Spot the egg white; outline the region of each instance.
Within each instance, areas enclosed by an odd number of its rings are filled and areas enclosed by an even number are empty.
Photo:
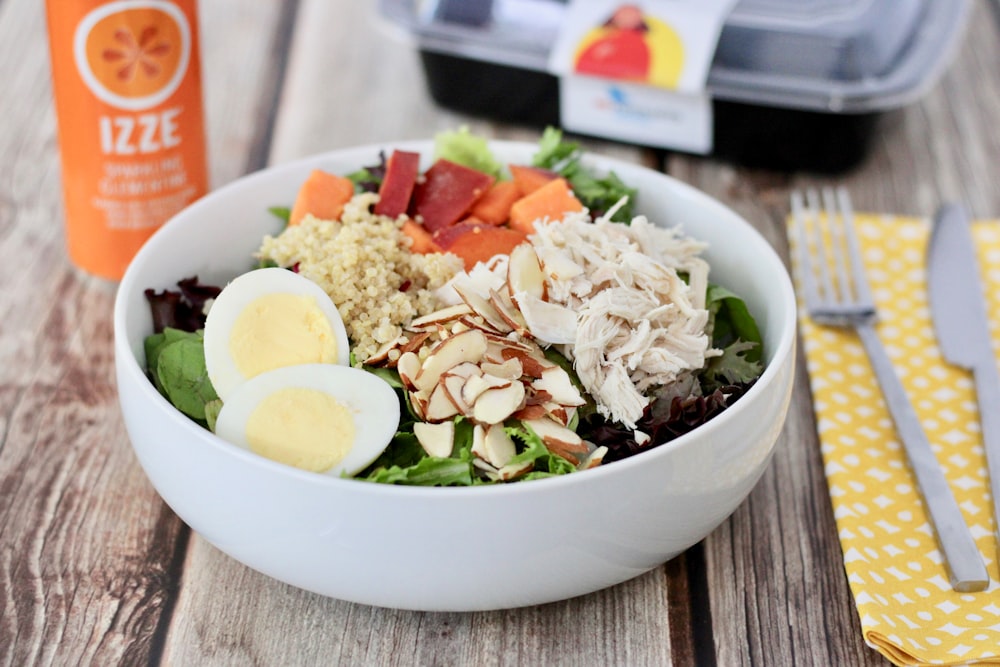
[[[319,285],[299,274],[282,268],[263,268],[242,274],[226,285],[210,307],[204,329],[204,341],[205,361],[209,379],[219,397],[225,401],[230,393],[240,384],[248,379],[239,369],[230,350],[230,341],[236,322],[247,306],[260,297],[272,294],[287,294],[291,296],[312,296],[316,305],[328,321],[335,338],[337,347],[337,364],[349,365],[349,344],[345,326],[335,305],[327,294]]]
[[[253,452],[247,434],[247,423],[251,415],[264,399],[278,391],[289,388],[311,389],[325,393],[347,408],[353,419],[355,432],[354,442],[346,456],[332,467],[321,473],[332,476],[353,475],[370,465],[387,447],[398,427],[400,416],[399,402],[395,392],[389,384],[369,372],[348,366],[328,364],[305,364],[285,367],[262,373],[240,384],[223,404],[216,421],[215,434],[231,443]]]

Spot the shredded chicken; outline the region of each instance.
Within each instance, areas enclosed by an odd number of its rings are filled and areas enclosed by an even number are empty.
[[[547,300],[577,313],[574,341],[563,346],[586,390],[595,398],[599,413],[632,429],[648,404],[647,390],[685,380],[704,365],[707,357],[715,355],[705,330],[709,318],[704,301],[709,266],[699,255],[705,245],[683,235],[679,229],[663,229],[639,215],[628,226],[601,219],[591,223],[585,214],[567,216],[563,221],[539,224],[531,240],[542,263],[548,284]],[[678,274],[687,273],[687,284]]]

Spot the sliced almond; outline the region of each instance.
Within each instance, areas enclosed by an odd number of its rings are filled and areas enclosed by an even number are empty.
[[[608,450],[606,446],[600,446],[588,454],[578,465],[578,470],[589,469],[601,465]]]
[[[400,336],[383,344],[376,352],[364,361],[364,364],[370,366],[381,366],[387,364],[390,360],[390,352],[399,348],[409,340],[406,337]]]
[[[576,452],[565,446],[564,443],[558,442],[546,443],[546,447],[551,453],[559,456],[565,459],[573,465],[579,465],[580,461],[580,452]]]
[[[492,363],[499,364],[505,361],[503,355],[506,348],[501,344],[491,340],[487,343],[487,350],[483,359],[483,363]]]
[[[498,481],[501,479],[498,470],[486,461],[477,457],[473,459],[473,466],[482,471],[486,476],[488,478],[494,481]]]
[[[437,423],[452,419],[459,414],[458,408],[449,396],[445,388],[442,384],[437,384],[431,392],[424,410],[424,420],[433,423]]]
[[[522,336],[529,336],[530,334],[523,316],[507,294],[499,292],[496,290],[490,290],[490,303],[496,310],[498,314],[512,330]]]
[[[440,342],[452,335],[451,330],[451,322],[445,323],[438,323],[428,327],[428,330],[437,342]]]
[[[413,378],[415,386],[421,390],[430,390],[438,383],[441,374],[464,362],[479,362],[486,351],[487,342],[483,332],[472,329],[454,335],[443,340],[432,349],[429,356],[424,360],[419,373]]]
[[[544,441],[560,441],[571,447],[580,451],[586,451],[586,446],[584,442],[577,433],[561,425],[550,419],[541,419],[537,420],[528,420],[524,422],[536,435]]]
[[[506,335],[484,332],[489,342],[494,343],[501,347],[507,347],[520,350],[526,353],[533,354],[537,350],[539,354],[545,355],[538,346],[532,341],[517,336],[516,334],[512,333]]]
[[[482,424],[500,424],[515,412],[524,406],[525,392],[524,385],[520,382],[514,381],[506,387],[501,387],[488,389],[478,396],[473,405],[473,419]]]
[[[472,413],[471,405],[463,399],[463,391],[467,383],[468,379],[459,375],[445,374],[442,377],[440,386],[447,397],[454,406],[458,414],[469,417]]]
[[[540,377],[532,381],[531,385],[534,390],[548,392],[554,402],[567,406],[579,406],[584,405],[585,401],[577,388],[573,383],[568,373],[561,366],[554,365],[550,368],[543,370]]]
[[[421,332],[411,336],[410,336],[406,343],[399,348],[401,353],[414,352],[420,348],[431,336],[430,332]]]
[[[534,432],[551,452],[560,456],[575,464],[579,463],[580,456],[588,454],[589,450],[585,442],[573,431],[547,418],[534,420],[526,420],[521,422]]]
[[[528,393],[527,403],[528,405],[539,404],[545,406],[548,404],[552,404],[551,397],[547,392],[533,389]],[[529,384],[527,388],[531,388]]]
[[[519,292],[512,295],[527,324],[532,336],[543,343],[556,344],[570,344],[575,342],[577,330],[577,313],[564,306],[542,300],[527,292]]]
[[[541,419],[550,415],[550,412],[544,404],[528,404],[513,414],[512,417],[522,421],[529,420]]]
[[[434,424],[425,422],[415,422],[414,427],[414,433],[421,446],[429,456],[443,458],[451,456],[454,446],[455,424],[453,420]]]
[[[412,331],[417,331],[432,330],[438,325],[448,323],[457,319],[463,315],[467,315],[472,310],[464,303],[443,308],[423,316],[413,319],[409,324],[407,328]]]
[[[522,366],[522,375],[532,378],[540,378],[547,369],[557,367],[555,363],[550,361],[542,356],[537,355],[530,351],[515,347],[506,347],[501,350],[501,354],[504,359],[518,358]]]
[[[501,363],[484,362],[479,365],[483,373],[497,377],[513,380],[521,378],[523,370],[520,360],[515,356]]]
[[[464,317],[454,322],[452,322],[449,330],[452,335],[460,333],[472,329],[482,329],[482,327],[471,321],[466,320]]]
[[[509,481],[520,477],[530,472],[533,468],[533,461],[526,461],[521,463],[507,464],[498,470],[499,478],[505,481]]]
[[[442,374],[442,379],[447,376],[458,376],[464,380],[475,375],[482,375],[483,373],[479,365],[473,362],[464,362],[450,369]]]
[[[510,385],[512,381],[507,379],[481,373],[479,376],[470,376],[466,381],[462,391],[462,398],[468,405],[472,406],[484,392],[490,389],[504,388]]]
[[[490,302],[471,289],[471,287],[455,284],[454,288],[459,295],[472,311],[479,315],[489,327],[502,334],[506,334],[513,330],[504,320]]]
[[[471,450],[471,453],[480,460],[485,461],[487,458],[485,442],[486,427],[477,423],[473,428],[473,438]]]
[[[485,427],[484,446],[487,460],[495,467],[499,469],[507,465],[516,453],[516,448],[514,442],[506,432],[501,424]]]
[[[576,412],[576,408],[564,406],[550,401],[543,404],[542,406],[553,420],[564,426],[568,426]]]
[[[547,292],[545,278],[538,255],[531,244],[523,243],[511,250],[508,263],[507,281],[510,294],[527,293],[540,300],[544,300]]]
[[[402,354],[398,360],[396,366],[398,372],[402,383],[407,389],[412,390],[417,389],[414,383],[414,379],[421,370],[421,361],[415,352],[410,351]]]
[[[409,393],[409,397],[410,405],[416,417],[421,421],[425,420],[426,409],[428,404],[429,392],[417,390]]]
[[[495,335],[499,336],[503,333],[491,325],[479,315],[473,314],[462,317],[458,322],[467,328],[472,328],[480,330],[489,335]]]

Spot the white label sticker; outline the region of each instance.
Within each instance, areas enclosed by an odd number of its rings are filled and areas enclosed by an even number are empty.
[[[712,108],[710,97],[704,94],[680,94],[654,87],[583,76],[561,78],[560,85],[561,121],[564,128],[582,133],[652,146],[682,150],[693,153],[708,154],[713,149]]]
[[[563,25],[549,58],[549,70],[560,77],[562,125],[567,129],[640,143],[706,154],[712,150],[712,124],[711,101],[706,89],[707,77],[724,21],[736,0],[647,0],[638,4],[598,0],[570,0]]]

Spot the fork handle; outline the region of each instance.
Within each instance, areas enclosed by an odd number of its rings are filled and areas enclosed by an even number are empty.
[[[989,585],[989,577],[984,562],[913,407],[885,349],[872,323],[856,324],[856,329],[872,365],[896,428],[904,446],[910,465],[945,559],[952,587],[959,592],[981,591]]]
[[[973,368],[981,428],[981,434],[989,473],[991,493],[993,502],[994,533],[998,549],[1000,549],[1000,371],[992,354],[987,359]]]

